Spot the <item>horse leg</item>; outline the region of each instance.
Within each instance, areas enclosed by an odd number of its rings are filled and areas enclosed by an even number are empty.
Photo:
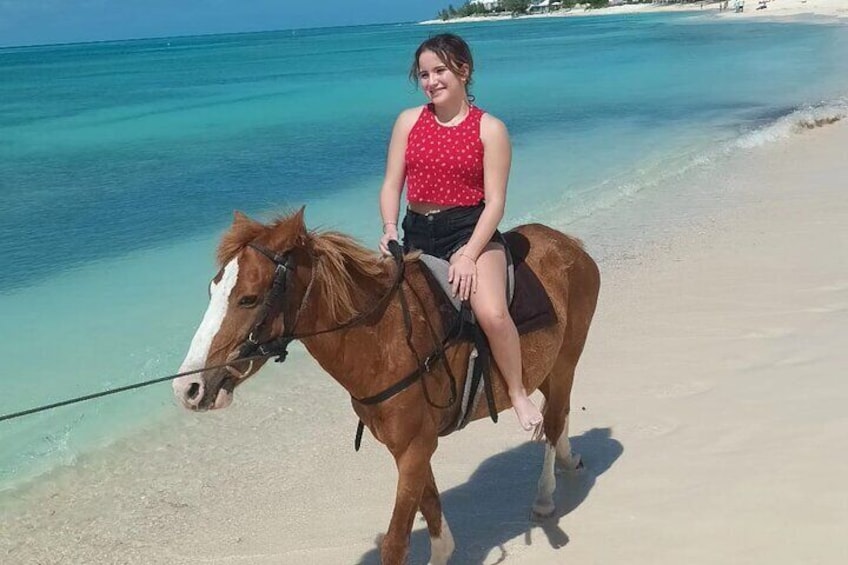
[[[553,446],[546,442],[545,455],[541,475],[538,482],[536,498],[532,506],[532,512],[533,516],[543,518],[551,516],[554,512],[555,506],[553,499],[553,495],[556,485],[556,480],[554,470],[555,451]]]
[[[563,429],[559,439],[556,444],[556,463],[562,469],[568,471],[573,471],[583,467],[581,456],[579,454],[572,452],[568,434],[569,422],[569,417],[568,413],[565,417]]]
[[[446,565],[455,548],[454,540],[448,524],[443,515],[439,494],[431,468],[429,468],[429,476],[424,488],[420,509],[427,523],[431,544],[431,550],[430,565]]]
[[[398,453],[393,450],[398,471],[396,499],[388,530],[381,543],[381,561],[383,565],[402,565],[406,562],[409,540],[415,515],[421,503],[424,490],[430,475],[430,458],[436,446],[428,447],[421,441],[414,440]]]
[[[553,514],[555,508],[553,494],[556,486],[555,469],[556,462],[566,469],[576,469],[580,467],[580,456],[572,453],[568,436],[568,421],[570,409],[570,395],[579,351],[575,352],[565,345],[561,350],[552,370],[540,388],[546,398],[543,426],[546,438],[545,453],[541,474],[538,482],[537,495],[532,507],[533,515],[540,517],[547,517]]]

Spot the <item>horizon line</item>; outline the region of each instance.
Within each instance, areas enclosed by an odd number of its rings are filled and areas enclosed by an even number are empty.
[[[190,34],[135,37],[130,37],[118,39],[103,39],[49,43],[38,43],[14,45],[0,45],[0,52],[5,50],[50,47],[116,43],[139,41],[174,39],[180,39],[200,37],[227,36],[247,35],[293,31],[302,31],[326,29],[363,27],[409,24],[418,24],[420,21],[397,21],[390,22],[359,24],[352,24],[298,27],[258,30]]]

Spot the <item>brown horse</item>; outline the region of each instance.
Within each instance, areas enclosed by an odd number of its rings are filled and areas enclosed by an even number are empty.
[[[430,462],[441,432],[456,419],[457,403],[451,403],[450,373],[463,376],[472,344],[463,342],[448,349],[444,357],[409,386],[383,401],[368,404],[358,401],[381,394],[420,367],[420,357],[433,349],[436,328],[431,319],[437,307],[421,263],[413,253],[401,265],[379,255],[341,234],[308,232],[301,211],[265,226],[237,212],[233,224],[220,243],[218,258],[221,268],[210,284],[210,303],[180,371],[189,371],[231,363],[226,369],[211,369],[173,381],[175,394],[184,406],[195,411],[229,406],[234,388],[260,369],[264,360],[239,361],[257,348],[250,343],[286,336],[300,340],[320,365],[350,393],[355,414],[394,456],[399,473],[393,514],[381,547],[382,562],[391,565],[404,563],[415,514],[419,509],[425,517],[431,539],[431,564],[446,564],[455,546],[443,513]],[[543,429],[547,444],[534,512],[542,517],[554,512],[555,462],[570,470],[579,467],[579,457],[571,452],[568,436],[568,419],[574,370],[583,349],[596,304],[600,282],[598,268],[576,239],[536,223],[515,228],[531,244],[525,261],[537,274],[554,307],[557,323],[521,337],[524,383],[528,391],[540,390],[545,398]],[[505,386],[493,364],[494,397],[498,412],[510,408]],[[485,403],[481,403],[472,419],[486,417]]]

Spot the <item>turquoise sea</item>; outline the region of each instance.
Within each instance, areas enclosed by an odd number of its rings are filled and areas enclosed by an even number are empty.
[[[375,245],[381,228],[376,201],[391,124],[399,111],[424,99],[406,79],[412,51],[425,36],[447,30],[459,32],[471,42],[477,65],[474,93],[478,105],[501,118],[510,129],[515,154],[505,227],[526,220],[554,221],[561,226],[605,208],[626,205],[627,195],[657,187],[731,151],[741,151],[783,136],[804,119],[845,116],[848,102],[848,26],[819,22],[733,22],[680,13],[504,21],[439,27],[404,24],[0,49],[0,359],[0,414],[175,372],[205,307],[216,242],[236,208],[264,219],[305,204],[308,225],[343,230]],[[9,489],[178,411],[166,384],[0,424],[0,490]]]

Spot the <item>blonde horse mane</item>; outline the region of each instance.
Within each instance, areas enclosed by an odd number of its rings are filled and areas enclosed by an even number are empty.
[[[266,234],[271,234],[271,240],[286,248],[303,247],[310,249],[315,261],[313,266],[316,285],[323,299],[323,305],[334,322],[341,323],[360,313],[359,305],[366,301],[368,289],[360,289],[356,283],[356,277],[376,279],[387,272],[387,262],[373,251],[364,247],[351,237],[335,231],[306,231],[299,212],[278,218],[268,225],[252,220],[241,214],[237,214],[232,226],[223,236],[217,251],[217,261],[221,268],[241,252],[249,243]]]
[[[318,284],[325,302],[328,313],[335,322],[341,323],[361,313],[356,304],[364,305],[363,300],[368,296],[355,283],[355,275],[366,278],[375,279],[386,273],[387,262],[378,256],[375,252],[364,247],[349,236],[336,232],[310,232],[309,237],[316,259],[314,267],[316,284]]]
[[[271,227],[252,220],[237,212],[235,220],[230,228],[222,237],[217,250],[217,258],[218,266],[222,268],[226,265],[242,251],[249,243],[268,231]],[[276,223],[284,221],[281,217]]]

